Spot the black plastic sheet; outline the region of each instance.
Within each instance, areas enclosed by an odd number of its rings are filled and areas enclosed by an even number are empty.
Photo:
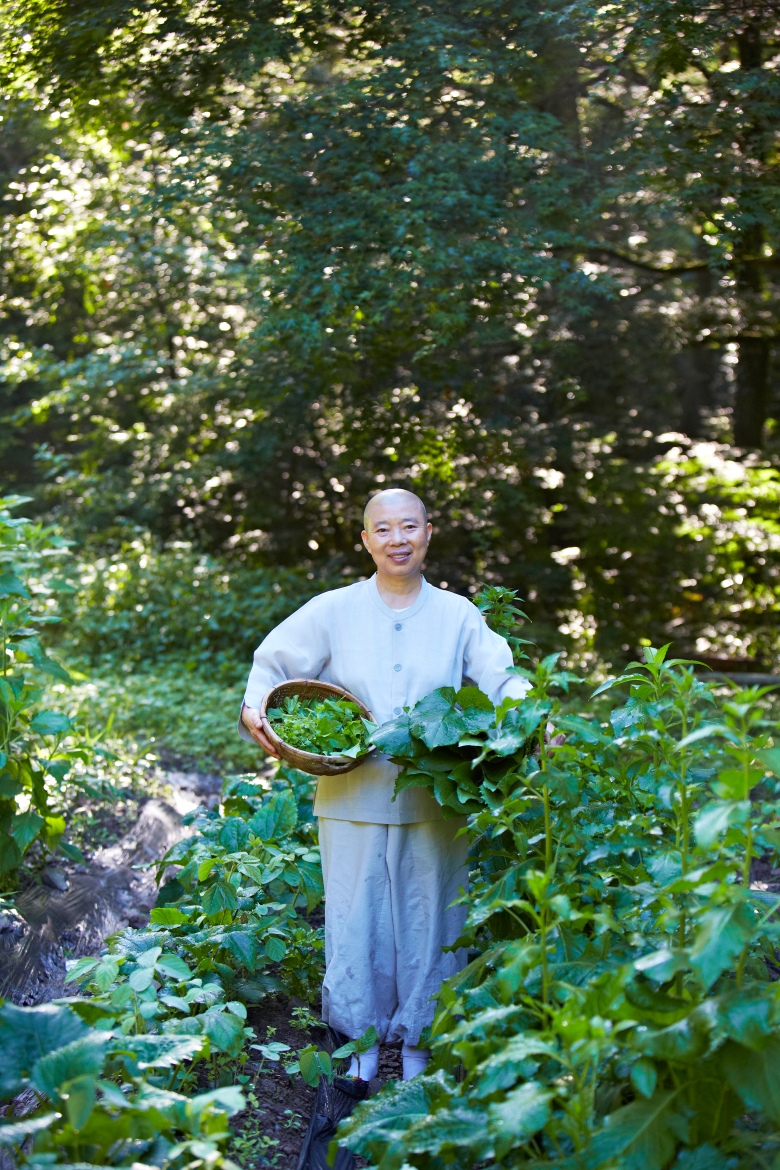
[[[328,1160],[328,1151],[340,1121],[351,1113],[357,1104],[368,1096],[368,1082],[338,1075],[330,1084],[324,1080],[319,1083],[314,1107],[297,1166],[297,1170],[331,1170]],[[339,1147],[334,1164],[335,1170],[352,1170],[355,1165],[355,1157],[348,1149]]]

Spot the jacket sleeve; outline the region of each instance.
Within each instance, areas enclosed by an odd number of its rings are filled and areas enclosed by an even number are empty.
[[[313,599],[283,621],[270,632],[255,651],[244,697],[244,705],[255,708],[259,707],[264,696],[275,685],[289,678],[317,678],[330,660],[329,618],[327,601],[324,595]],[[252,740],[239,715],[238,729],[241,739]]]
[[[519,676],[506,673],[513,664],[511,649],[505,639],[490,629],[476,607],[472,605],[473,613],[468,613],[466,636],[464,648],[464,679],[478,686],[496,706],[506,697],[521,699],[531,688],[531,684]]]

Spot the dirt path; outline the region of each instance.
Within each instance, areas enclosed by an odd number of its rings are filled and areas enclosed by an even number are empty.
[[[218,778],[190,773],[171,771],[164,775],[167,799],[151,798],[141,804],[139,814],[115,844],[95,851],[85,862],[76,864],[60,861],[48,866],[15,899],[17,913],[0,915],[0,995],[20,1005],[34,1005],[68,994],[64,982],[66,959],[98,953],[106,937],[125,926],[144,927],[157,894],[152,866],[186,832],[181,823],[182,816],[200,802],[216,800],[220,785]]]

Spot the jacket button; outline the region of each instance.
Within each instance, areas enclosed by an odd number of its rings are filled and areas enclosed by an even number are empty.
[[[395,623],[394,628],[397,631],[401,631],[403,627],[402,628],[402,623]]]
[[[399,672],[400,672],[402,668],[402,664],[395,664],[394,667],[394,671]]]
[[[394,715],[399,716],[402,712],[402,708],[400,707],[395,707],[393,710]]]

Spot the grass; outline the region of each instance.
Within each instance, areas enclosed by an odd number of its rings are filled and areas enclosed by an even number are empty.
[[[145,671],[93,670],[88,677],[79,676],[75,685],[65,691],[71,712],[75,710],[94,731],[106,726],[112,738],[133,741],[138,752],[149,751],[203,771],[222,770],[233,772],[257,771],[264,758],[259,748],[240,739],[236,727],[244,690],[243,677],[229,684],[204,671],[187,670],[181,663],[171,662]],[[57,701],[62,706],[61,692]]]

